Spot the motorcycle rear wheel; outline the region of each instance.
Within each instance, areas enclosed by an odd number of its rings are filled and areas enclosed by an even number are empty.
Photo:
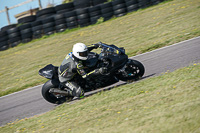
[[[58,86],[53,85],[51,81],[52,80],[50,80],[46,82],[43,86],[41,91],[43,92],[41,92],[44,99],[49,102],[55,104],[61,104],[67,101],[70,101],[74,98],[72,97],[63,96],[58,98],[53,94],[49,92],[51,88],[58,88]]]
[[[137,80],[139,79],[144,75],[145,69],[142,63],[136,60],[129,59],[128,63],[126,65],[125,72],[129,75],[127,76],[126,74],[126,76],[122,74],[117,75],[117,78],[120,80],[124,81]]]

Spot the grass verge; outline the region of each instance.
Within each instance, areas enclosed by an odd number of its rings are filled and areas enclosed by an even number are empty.
[[[91,44],[101,41],[110,44],[115,44],[120,47],[124,47],[128,55],[131,56],[176,43],[188,39],[195,37],[200,35],[200,7],[200,0],[174,0],[134,12],[122,17],[113,19],[109,21],[99,24],[80,29],[78,28],[72,31],[67,31],[63,33],[53,35],[49,37],[44,37],[26,44],[22,44],[18,46],[0,53],[0,96],[1,96],[33,86],[44,83],[46,80],[38,75],[38,70],[48,64],[60,65],[66,54],[71,51],[73,44],[80,42]]]
[[[97,94],[81,100],[74,104],[64,104],[42,115],[15,121],[16,122],[8,123],[6,126],[0,127],[0,132],[4,133],[5,132],[9,133],[18,132],[46,132],[50,133],[73,132],[100,132],[109,133],[113,132],[117,133],[128,132],[132,133],[137,132],[152,132],[156,133],[165,132],[175,133],[180,132],[184,133],[193,132],[200,132],[200,100],[199,96],[200,92],[200,64],[195,64],[192,66],[183,68],[170,73],[165,73],[160,76],[147,79],[136,83],[124,85],[105,92],[101,92]]]

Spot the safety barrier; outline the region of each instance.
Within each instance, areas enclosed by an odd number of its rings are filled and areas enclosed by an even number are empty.
[[[18,24],[23,24],[17,27],[16,28],[17,24],[14,24],[3,27],[0,32],[0,51],[5,50],[11,47],[17,46],[20,43],[26,43],[34,39],[42,37],[44,35],[50,35],[56,33],[65,31],[66,29],[70,29],[78,27],[84,27],[93,24],[97,22],[99,18],[103,17],[105,22],[113,17],[120,17],[125,15],[130,12],[135,11],[141,8],[145,8],[149,6],[157,4],[165,0],[113,0],[115,1],[104,3],[108,0],[93,0],[91,3],[91,0],[74,0],[74,2],[58,5],[54,7],[47,8],[37,11],[36,15],[30,16],[25,17],[18,20]]]

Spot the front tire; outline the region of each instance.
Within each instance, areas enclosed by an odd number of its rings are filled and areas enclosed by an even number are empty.
[[[129,60],[125,66],[125,72],[123,73],[118,74],[118,76],[117,76],[119,80],[126,81],[133,80],[137,80],[139,79],[144,75],[145,69],[142,63],[136,60],[129,59]]]
[[[44,99],[49,102],[55,104],[60,104],[66,101],[70,101],[74,98],[73,97],[69,97],[63,96],[58,98],[53,94],[49,92],[51,88],[58,88],[58,86],[53,85],[51,81],[51,80],[47,81],[43,86],[41,92]]]

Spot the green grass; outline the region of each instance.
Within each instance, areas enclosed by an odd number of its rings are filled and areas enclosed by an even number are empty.
[[[113,18],[112,20],[99,24],[83,28],[79,28],[59,34],[52,35],[49,37],[44,37],[26,44],[22,44],[18,46],[2,52],[0,52],[0,96],[1,96],[33,86],[44,83],[47,80],[38,75],[38,70],[48,64],[60,65],[66,54],[71,51],[73,44],[80,42],[91,44],[101,41],[110,44],[115,44],[120,47],[124,47],[129,57],[135,55],[179,42],[188,39],[195,37],[200,35],[200,0],[175,0],[167,2],[161,4],[134,12],[119,18]]]
[[[188,67],[182,68],[170,73],[168,72],[164,73],[160,76],[151,78],[134,83],[121,86],[113,89],[109,91],[101,92],[76,102],[75,104],[63,104],[57,107],[53,110],[41,115],[35,116],[31,118],[27,118],[9,123],[6,126],[0,127],[0,132],[3,133],[25,132],[30,133],[34,132],[39,133],[53,133],[72,132],[77,133],[81,132],[102,133],[138,133],[143,132],[162,133],[160,132],[175,133],[179,132],[186,133],[192,132],[195,133],[200,132],[200,96],[199,98],[200,90],[200,63]]]

